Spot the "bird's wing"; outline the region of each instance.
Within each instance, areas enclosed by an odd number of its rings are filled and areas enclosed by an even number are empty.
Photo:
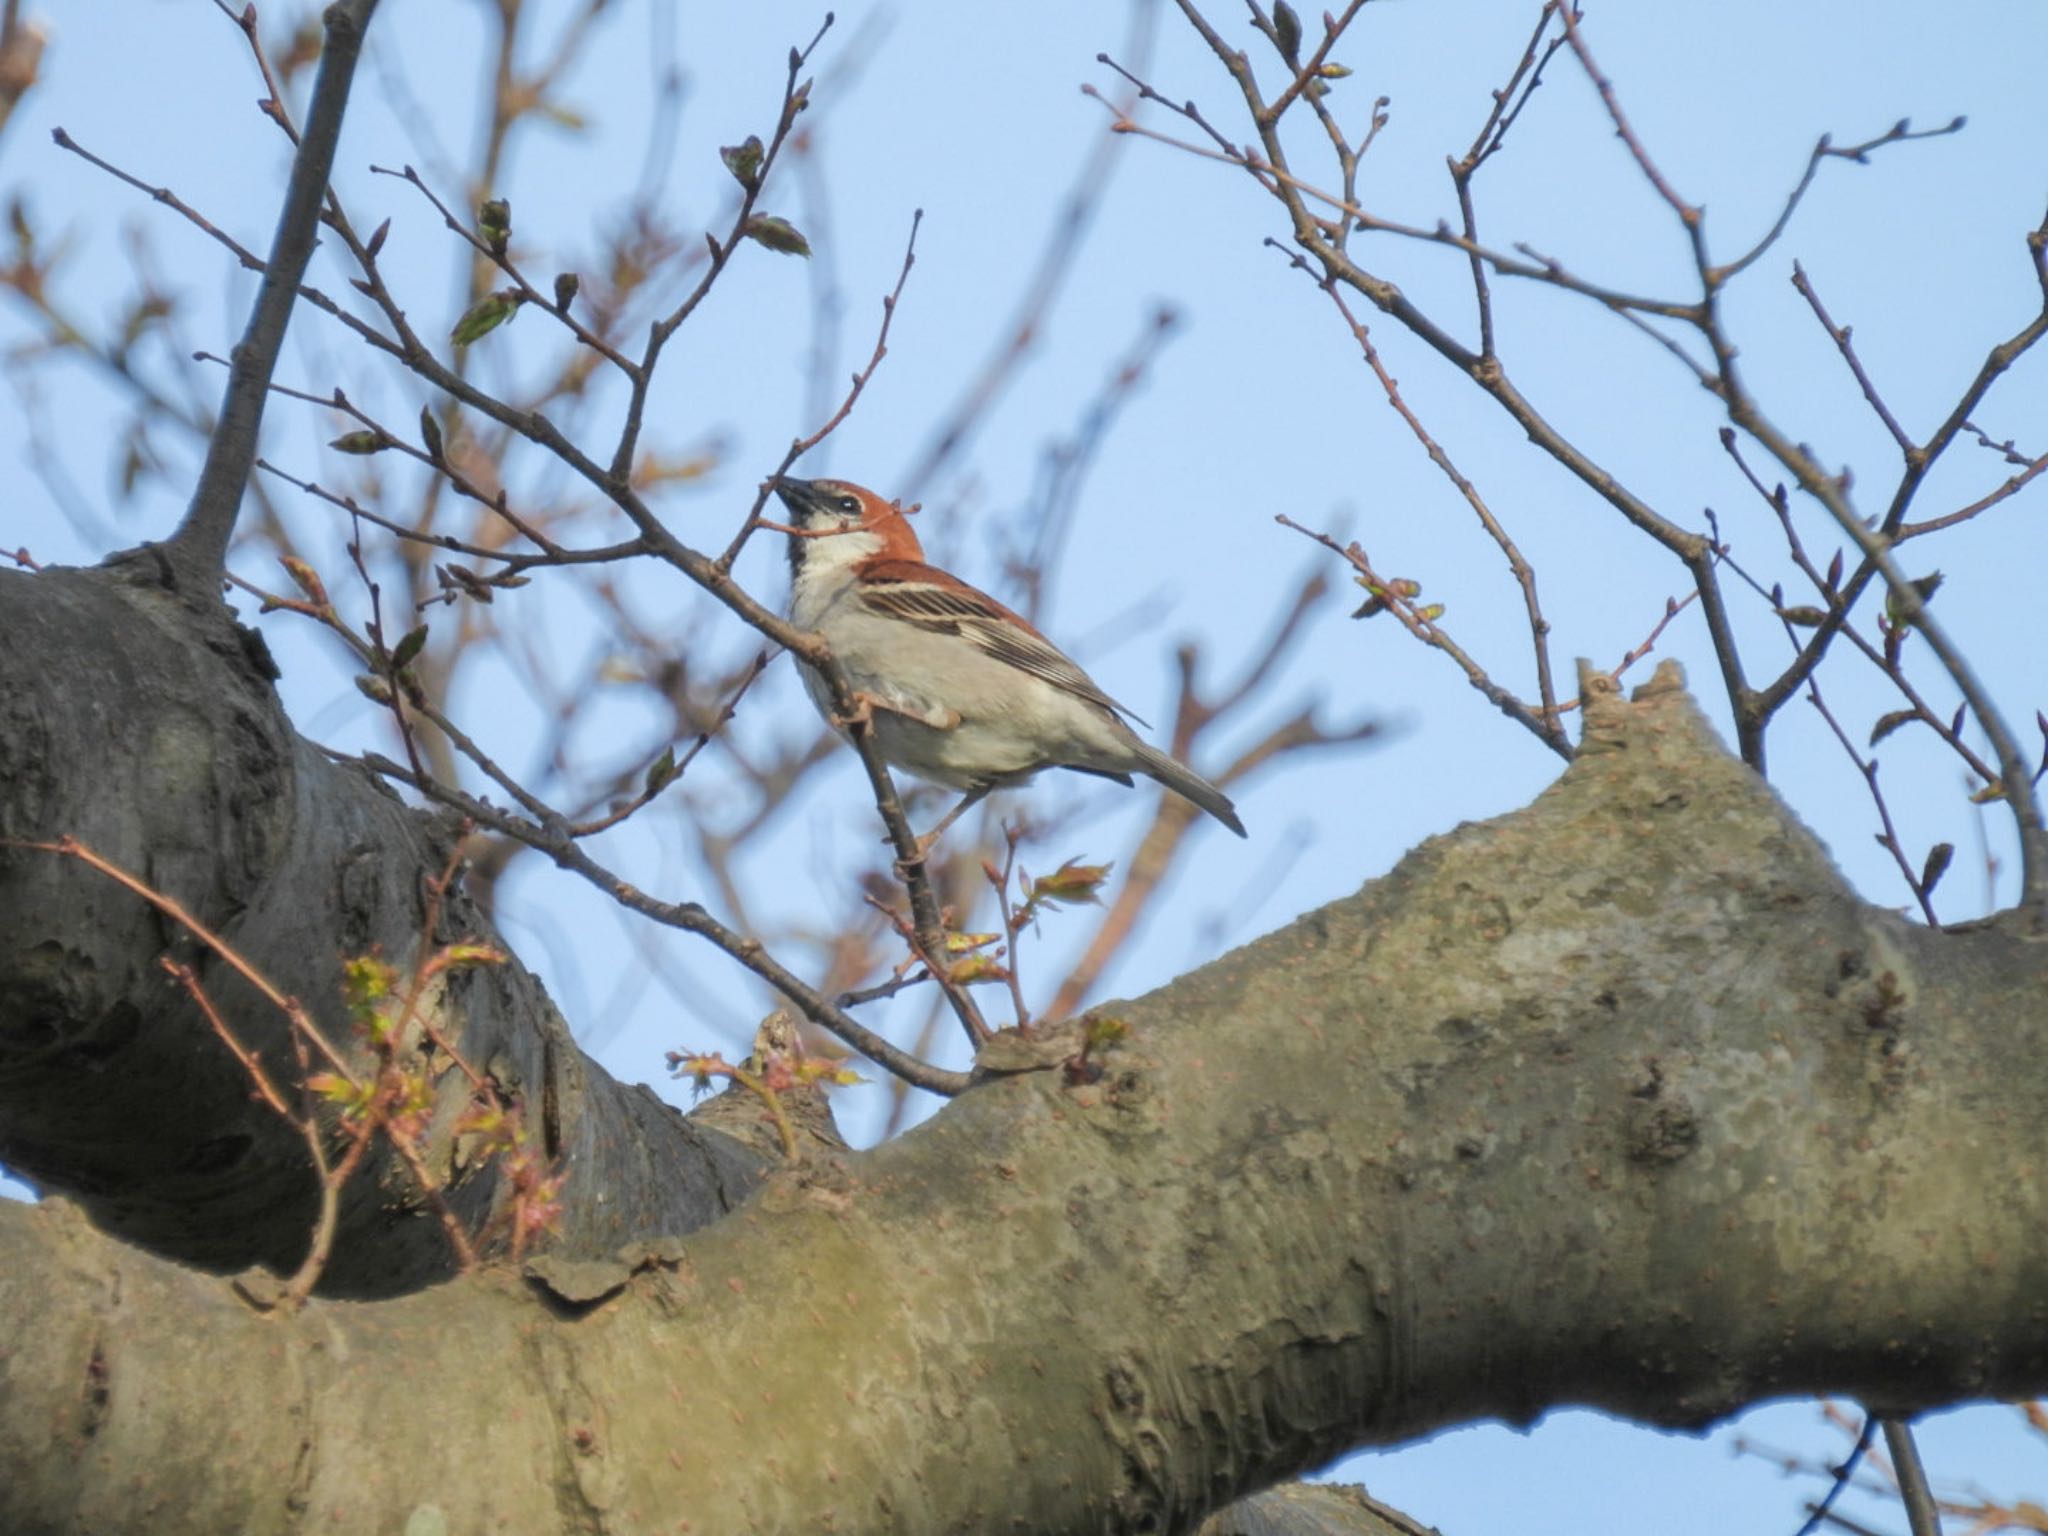
[[[939,633],[958,635],[986,654],[1106,710],[1145,725],[1133,712],[1110,697],[1076,664],[1022,618],[991,597],[933,566],[910,560],[878,560],[864,563],[858,589],[862,604],[875,613]]]

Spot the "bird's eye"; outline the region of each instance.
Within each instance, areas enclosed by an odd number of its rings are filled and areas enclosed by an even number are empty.
[[[837,499],[836,506],[839,511],[848,515],[858,515],[861,510],[861,505],[858,499],[850,494]]]

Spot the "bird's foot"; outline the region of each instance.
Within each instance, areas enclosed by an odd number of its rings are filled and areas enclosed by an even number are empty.
[[[832,715],[833,726],[845,730],[856,724],[871,725],[877,711],[891,713],[941,731],[950,731],[958,727],[963,718],[958,711],[943,707],[922,709],[863,690],[855,690],[852,695],[855,708],[849,715]]]
[[[906,878],[912,870],[923,866],[927,863],[932,848],[937,844],[944,829],[943,825],[923,835],[913,837],[913,852],[909,857],[897,857],[892,863],[899,880]],[[893,845],[893,838],[886,833],[880,841],[886,846]]]
[[[849,730],[856,725],[865,727],[872,724],[875,710],[888,708],[886,701],[864,690],[854,690],[851,695],[854,708],[846,714],[832,713],[829,718],[831,726],[842,731]]]

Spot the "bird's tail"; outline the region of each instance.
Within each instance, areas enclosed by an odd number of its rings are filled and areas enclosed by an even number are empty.
[[[1230,799],[1205,779],[1178,761],[1141,740],[1138,745],[1142,758],[1140,770],[1192,803],[1222,823],[1241,838],[1247,835]]]

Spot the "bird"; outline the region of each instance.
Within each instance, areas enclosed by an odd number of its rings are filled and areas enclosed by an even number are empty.
[[[964,792],[964,798],[916,843],[921,857],[954,820],[994,790],[1022,783],[1047,768],[1067,768],[1133,786],[1133,773],[1149,776],[1243,837],[1247,835],[1230,799],[1199,774],[1139,737],[1128,722],[1145,723],[1111,697],[1024,618],[968,583],[929,563],[901,505],[846,480],[783,477],[772,484],[791,520],[762,524],[786,535],[791,572],[790,621],[823,636],[851,686],[857,712],[851,720],[839,717],[822,673],[805,663],[801,668],[807,693],[829,723],[842,731],[864,719],[884,760],[919,777]]]

